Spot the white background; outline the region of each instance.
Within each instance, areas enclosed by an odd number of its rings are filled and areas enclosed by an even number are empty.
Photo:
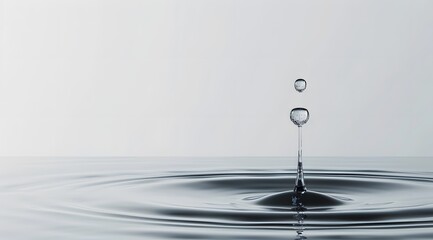
[[[304,155],[309,156],[433,156],[433,13],[433,1],[425,0],[280,1],[274,0],[64,0],[0,0],[1,13],[0,138],[0,155],[95,156],[296,156],[297,128],[289,121],[289,110],[302,105],[310,110],[311,117],[304,129]],[[309,82],[306,92],[299,94],[293,88],[293,80],[304,78]]]

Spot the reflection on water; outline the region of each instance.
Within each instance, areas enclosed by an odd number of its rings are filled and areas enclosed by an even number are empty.
[[[307,176],[309,191],[297,196],[292,189],[295,170],[283,167],[296,165],[296,159],[278,158],[73,158],[25,159],[8,158],[0,160],[2,167],[0,171],[0,202],[3,209],[0,213],[0,239],[16,240],[27,239],[124,239],[247,239],[251,240],[264,239],[395,239],[433,239],[433,186],[432,159],[426,158],[368,159],[338,159],[322,158],[308,159]]]
[[[304,221],[306,217],[305,211],[307,210],[304,205],[302,201],[302,196],[304,195],[300,193],[296,194],[295,192],[295,194],[292,198],[292,204],[294,207],[293,209],[297,212],[294,216],[297,222],[294,225],[297,235],[296,240],[298,240],[307,239],[307,238],[304,233],[305,228],[304,225]]]

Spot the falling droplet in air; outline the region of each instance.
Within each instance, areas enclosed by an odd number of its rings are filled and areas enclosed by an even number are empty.
[[[305,80],[303,79],[297,79],[294,84],[295,89],[299,92],[303,92],[306,88],[307,84]]]
[[[309,119],[309,112],[307,109],[303,108],[295,108],[291,110],[290,114],[290,118],[293,123],[299,127],[305,124]]]

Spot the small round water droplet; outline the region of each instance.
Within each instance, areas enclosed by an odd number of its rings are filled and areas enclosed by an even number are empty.
[[[305,124],[309,119],[309,112],[307,109],[303,108],[295,108],[291,110],[290,114],[290,118],[293,123],[299,127]]]
[[[306,88],[307,84],[305,80],[303,79],[297,79],[294,84],[295,89],[299,92],[303,92]]]

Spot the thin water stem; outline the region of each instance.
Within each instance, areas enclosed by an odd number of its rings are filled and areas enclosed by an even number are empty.
[[[295,185],[294,192],[299,193],[303,193],[307,190],[305,186],[303,170],[302,155],[302,127],[300,126],[298,126],[298,158],[297,175]]]

